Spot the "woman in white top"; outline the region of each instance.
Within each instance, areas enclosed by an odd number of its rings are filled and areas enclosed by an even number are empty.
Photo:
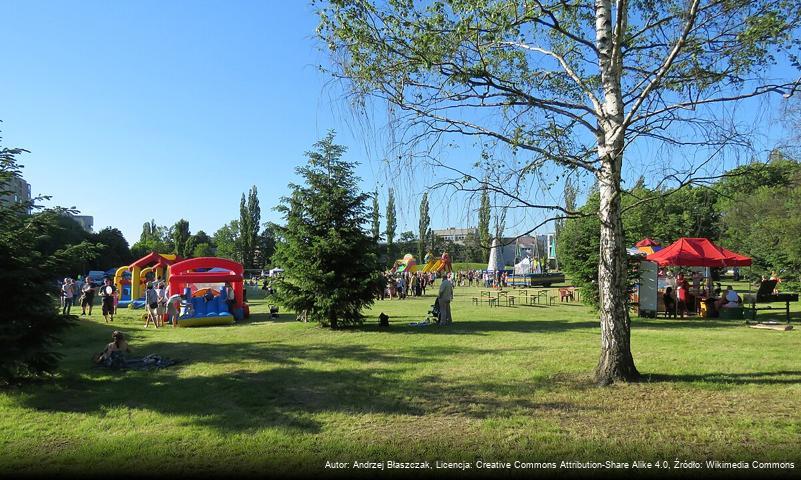
[[[61,288],[62,296],[62,315],[69,315],[73,301],[73,297],[74,293],[72,279],[70,278],[65,278]]]

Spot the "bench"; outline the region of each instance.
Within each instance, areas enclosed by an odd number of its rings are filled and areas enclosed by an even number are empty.
[[[511,306],[515,305],[515,296],[510,296],[512,295],[508,296],[507,297],[507,306]]]

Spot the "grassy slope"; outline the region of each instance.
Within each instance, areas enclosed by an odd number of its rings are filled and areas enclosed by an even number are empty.
[[[0,392],[0,472],[85,471],[209,471],[320,470],[326,460],[497,460],[670,460],[674,458],[736,460],[801,460],[801,425],[796,402],[801,394],[801,371],[798,361],[801,333],[753,330],[731,321],[633,320],[632,346],[637,365],[648,381],[599,389],[590,382],[599,351],[599,330],[594,315],[580,305],[489,307],[470,304],[476,289],[458,289],[452,312],[456,323],[449,328],[407,326],[424,318],[434,297],[377,302],[368,326],[358,330],[333,332],[297,322],[287,313],[275,322],[266,318],[266,301],[254,301],[252,320],[230,327],[148,330],[127,311],[111,327],[96,315],[72,330],[65,341],[62,375],[50,382]],[[89,357],[107,342],[114,328],[128,332],[137,354],[155,353],[185,360],[185,364],[156,372],[115,373],[91,367]],[[391,327],[383,332],[373,325],[382,310],[391,316]]]

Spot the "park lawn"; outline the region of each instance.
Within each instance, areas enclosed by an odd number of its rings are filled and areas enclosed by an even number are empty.
[[[268,319],[266,300],[252,301],[252,319],[232,326],[185,329],[144,329],[140,311],[124,311],[108,326],[97,313],[83,320],[66,335],[60,374],[51,380],[0,391],[0,473],[87,472],[148,472],[192,474],[203,472],[320,472],[326,461],[515,460],[535,462],[554,461],[658,460],[791,461],[801,465],[801,418],[796,400],[801,396],[801,333],[750,329],[735,321],[633,319],[631,350],[645,382],[598,388],[591,375],[600,351],[598,318],[587,308],[576,303],[547,306],[486,307],[471,304],[477,288],[458,288],[453,306],[454,325],[445,328],[408,326],[425,318],[434,296],[376,302],[363,328],[333,331],[294,321],[294,315],[283,312],[278,320]],[[113,329],[125,330],[137,355],[153,353],[184,361],[180,365],[153,372],[112,372],[90,365],[90,357],[108,342]],[[376,318],[381,311],[391,316],[389,329],[379,330]]]

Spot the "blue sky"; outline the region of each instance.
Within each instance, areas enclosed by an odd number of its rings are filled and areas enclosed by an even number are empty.
[[[277,2],[0,2],[4,31],[0,50],[5,72],[0,77],[0,114],[3,145],[26,148],[32,152],[21,157],[25,175],[35,194],[53,195],[53,204],[73,206],[95,218],[95,231],[108,225],[119,227],[131,244],[138,239],[142,223],[152,217],[160,224],[171,224],[182,217],[190,221],[190,229],[211,232],[238,216],[239,196],[253,184],[258,185],[264,220],[278,218],[271,209],[287,191],[286,184],[295,178],[293,168],[304,161],[303,153],[330,128],[338,130],[338,142],[352,147],[349,158],[363,162],[358,173],[372,189],[374,172],[380,170],[343,124],[344,112],[324,85],[327,79],[316,67],[324,59],[312,37],[317,22],[311,7],[304,1]]]
[[[272,208],[287,191],[287,183],[297,180],[293,169],[305,161],[303,154],[330,129],[338,131],[337,142],[349,147],[348,159],[361,161],[358,171],[366,191],[399,183],[399,231],[416,229],[420,187],[434,182],[431,171],[407,172],[402,180],[383,168],[381,143],[358,127],[341,95],[317,66],[327,61],[313,37],[318,20],[307,1],[78,1],[0,1],[3,35],[0,45],[3,72],[0,78],[0,126],[4,146],[28,148],[32,153],[23,156],[24,174],[35,194],[53,195],[52,205],[73,206],[95,218],[95,231],[110,225],[121,229],[131,244],[138,239],[142,224],[152,218],[159,224],[170,225],[180,218],[188,219],[192,232],[202,229],[209,234],[238,215],[239,197],[254,183],[259,189],[263,220],[279,220]],[[433,228],[472,224],[471,205],[445,192],[433,194],[431,215]],[[511,214],[506,233],[520,233],[541,214]],[[634,156],[650,156],[648,145],[633,145],[629,152]],[[745,107],[745,116],[755,115],[756,104]],[[470,149],[449,155],[470,158]]]

